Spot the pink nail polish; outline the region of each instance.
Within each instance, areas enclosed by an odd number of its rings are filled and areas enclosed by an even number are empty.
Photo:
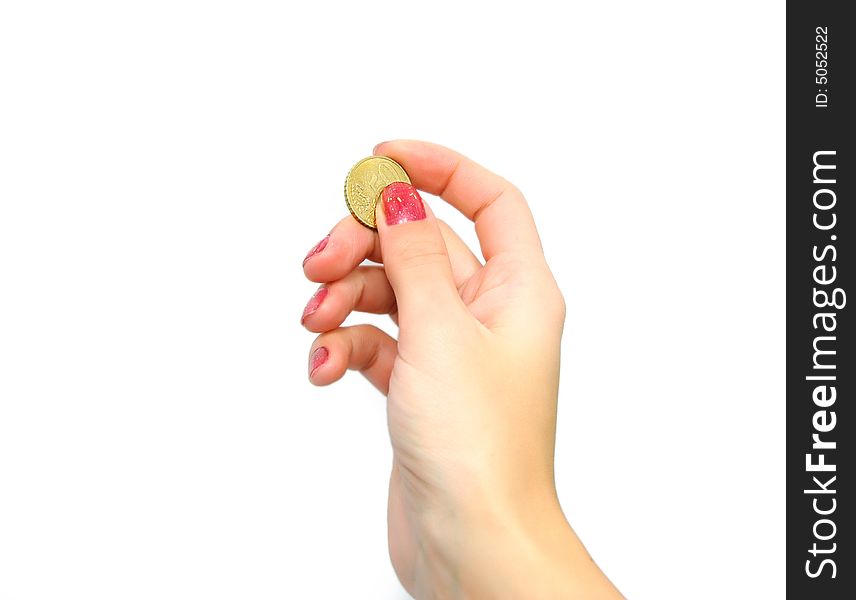
[[[330,236],[329,234],[326,236],[314,246],[310,250],[304,259],[303,264],[305,265],[307,261],[316,255],[323,251],[329,240]]]
[[[321,286],[312,296],[305,307],[301,319],[301,324],[305,322],[305,319],[316,311],[322,303],[328,292],[328,288],[325,286]]]
[[[329,352],[327,348],[322,346],[315,349],[310,356],[310,378],[316,370],[326,362],[329,356]]]
[[[388,185],[383,189],[382,196],[384,213],[387,224],[392,225],[421,220],[426,217],[423,201],[415,187],[410,184],[402,182],[395,182]]]

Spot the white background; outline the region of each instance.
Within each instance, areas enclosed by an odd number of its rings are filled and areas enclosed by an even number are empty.
[[[385,508],[390,453],[382,397],[354,372],[329,389],[313,388],[306,380],[306,354],[313,337],[299,326],[300,311],[315,287],[302,278],[301,258],[346,212],[341,187],[348,168],[381,140],[405,137],[431,140],[459,150],[518,184],[531,203],[550,262],[568,302],[556,466],[560,496],[569,519],[603,569],[629,598],[778,598],[784,595],[784,5],[778,2],[430,2],[171,2],[2,2],[0,13],[0,598],[361,598],[405,599],[387,558]],[[468,223],[430,196],[433,209],[475,241]]]

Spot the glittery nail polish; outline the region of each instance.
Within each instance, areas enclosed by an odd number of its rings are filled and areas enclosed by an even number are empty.
[[[423,202],[416,188],[408,183],[400,182],[395,182],[386,186],[382,193],[382,198],[384,213],[387,225],[395,225],[424,219],[426,214]]]
[[[329,352],[327,348],[322,346],[315,349],[310,356],[310,378],[316,370],[326,362],[329,356]]]
[[[321,286],[313,295],[305,306],[301,319],[301,323],[304,323],[306,318],[315,312],[320,306],[328,292],[328,288],[325,286]]]
[[[323,251],[329,240],[330,236],[329,234],[326,236],[314,246],[310,250],[304,259],[303,264],[305,265],[307,261],[316,255]]]

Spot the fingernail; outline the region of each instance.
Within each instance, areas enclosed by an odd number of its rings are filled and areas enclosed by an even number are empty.
[[[321,286],[312,296],[305,307],[301,319],[301,324],[305,322],[305,319],[316,311],[320,306],[328,292],[328,288],[325,286]]]
[[[316,370],[326,362],[329,356],[329,352],[327,348],[322,346],[315,349],[310,356],[310,378]]]
[[[375,154],[377,154],[378,150],[383,144],[388,143],[386,142],[381,142],[374,146],[372,153]]]
[[[330,236],[329,234],[326,236],[314,246],[310,250],[306,256],[303,261],[303,265],[305,265],[307,261],[316,255],[323,251],[329,240]]]
[[[402,182],[395,182],[388,185],[383,189],[382,196],[384,215],[388,226],[425,219],[426,215],[423,202],[416,188],[410,184]]]

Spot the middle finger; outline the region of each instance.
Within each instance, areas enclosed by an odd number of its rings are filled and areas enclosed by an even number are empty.
[[[340,280],[321,286],[309,301],[301,319],[302,324],[309,330],[315,332],[329,331],[341,325],[350,313],[356,311],[379,314],[396,314],[396,303],[395,296],[382,268],[377,266],[360,266]]]

